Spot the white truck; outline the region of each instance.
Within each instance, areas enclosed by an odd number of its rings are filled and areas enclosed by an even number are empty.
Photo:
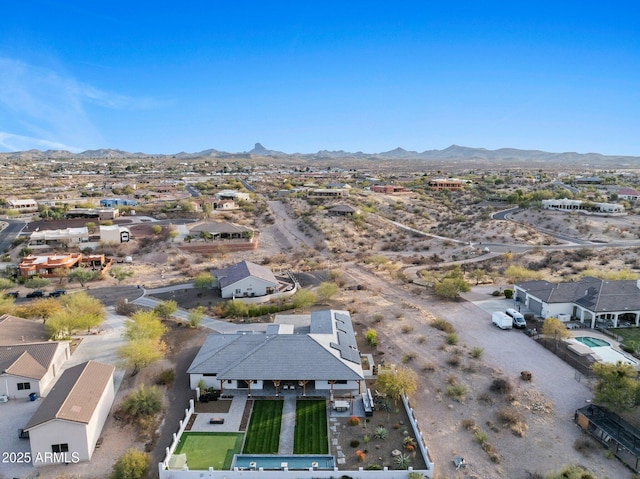
[[[512,329],[513,323],[513,319],[508,315],[504,312],[500,311],[496,311],[492,313],[492,323],[501,329]]]

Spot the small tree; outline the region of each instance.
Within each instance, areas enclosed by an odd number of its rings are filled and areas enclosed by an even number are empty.
[[[416,374],[413,370],[406,367],[401,367],[394,370],[386,369],[378,372],[376,383],[376,389],[386,394],[395,401],[399,400],[404,395],[411,395],[417,390],[417,379]]]
[[[84,289],[85,284],[97,278],[98,274],[97,272],[82,267],[78,267],[72,269],[69,273],[68,277],[69,281],[76,281],[80,283]]]
[[[370,329],[367,330],[365,334],[365,338],[369,345],[375,347],[378,345],[377,334],[376,330],[370,328]]]
[[[125,324],[124,336],[127,340],[132,341],[143,339],[159,339],[166,332],[166,328],[162,324],[158,315],[155,311],[143,310],[137,310]]]
[[[124,268],[120,266],[113,266],[109,271],[109,275],[115,279],[120,283],[124,280],[133,276],[135,274],[132,270]]]
[[[113,471],[110,479],[142,479],[147,476],[149,465],[149,458],[147,454],[132,448],[127,451],[124,455],[119,458],[113,466]]]
[[[304,310],[312,305],[316,302],[316,298],[315,294],[308,290],[303,289],[299,289],[292,297],[292,302],[295,309],[300,309]]]
[[[153,225],[151,228],[152,233],[157,236],[158,235],[162,232],[162,226],[158,225]]]
[[[567,329],[563,323],[557,318],[549,317],[544,322],[542,328],[542,334],[548,337],[553,338],[557,341],[557,340],[565,338],[571,337],[571,333]]]
[[[189,323],[193,328],[197,328],[203,320],[205,310],[203,306],[199,306],[189,311],[188,317]]]
[[[64,280],[68,277],[70,271],[66,268],[57,268],[53,270],[53,275],[59,280],[59,284],[62,284]]]
[[[124,362],[125,367],[131,367],[132,371],[131,375],[134,376],[144,367],[164,357],[166,346],[164,342],[159,339],[139,339],[130,341],[119,348],[118,353]]]
[[[201,289],[211,288],[215,282],[216,278],[207,272],[202,272],[197,275],[193,278],[194,287]]]
[[[0,278],[0,290],[3,291],[11,288],[14,287],[15,284],[10,279],[4,278]]]
[[[638,379],[637,372],[632,365],[619,362],[615,364],[603,363],[593,363],[592,369],[598,380],[594,388],[595,395],[594,399],[596,403],[600,404],[618,413],[629,411],[634,409],[640,406],[640,382]]]
[[[337,294],[339,290],[338,286],[332,282],[322,282],[317,289],[317,294],[320,299],[324,301],[328,300]]]
[[[154,310],[161,318],[165,319],[169,319],[177,310],[177,302],[173,300],[167,300],[169,301],[164,301],[160,303],[155,306]]]
[[[29,278],[24,282],[25,287],[26,287],[30,289],[36,289],[43,288],[49,285],[50,281],[48,279],[39,277],[38,276],[34,276]]]

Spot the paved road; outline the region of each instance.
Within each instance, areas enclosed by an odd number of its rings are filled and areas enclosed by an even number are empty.
[[[26,225],[27,223],[23,221],[13,220],[3,220],[1,221],[7,225],[0,232],[0,252],[4,252],[10,250],[12,246],[12,242],[18,235]]]

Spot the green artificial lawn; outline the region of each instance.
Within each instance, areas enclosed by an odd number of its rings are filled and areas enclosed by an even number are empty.
[[[210,466],[217,470],[229,470],[231,466],[234,454],[239,454],[241,450],[243,435],[242,433],[232,433],[184,432],[176,449],[174,454],[186,453],[188,469],[199,470],[207,470]]]
[[[325,400],[299,400],[296,404],[296,421],[294,435],[294,454],[328,454],[328,448],[326,402]]]
[[[283,404],[283,400],[256,400],[254,402],[243,450],[243,454],[277,454],[279,447],[279,441],[281,425]]]
[[[613,330],[615,334],[623,338],[622,344],[629,344],[632,340],[640,344],[640,329],[636,328],[621,328]]]

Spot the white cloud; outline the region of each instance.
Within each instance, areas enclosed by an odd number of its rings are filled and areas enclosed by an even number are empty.
[[[80,152],[84,149],[56,142],[25,136],[12,134],[5,132],[0,132],[0,149],[4,149],[10,151],[23,151],[32,149],[47,150],[65,150],[73,152]]]
[[[0,132],[0,148],[10,149],[53,148],[57,145],[72,150],[80,150],[107,146],[104,138],[85,110],[85,105],[90,104],[113,109],[142,109],[151,108],[158,105],[152,99],[139,99],[104,91],[48,68],[37,67],[11,58],[0,57]],[[75,147],[68,147],[64,145],[80,145]]]

